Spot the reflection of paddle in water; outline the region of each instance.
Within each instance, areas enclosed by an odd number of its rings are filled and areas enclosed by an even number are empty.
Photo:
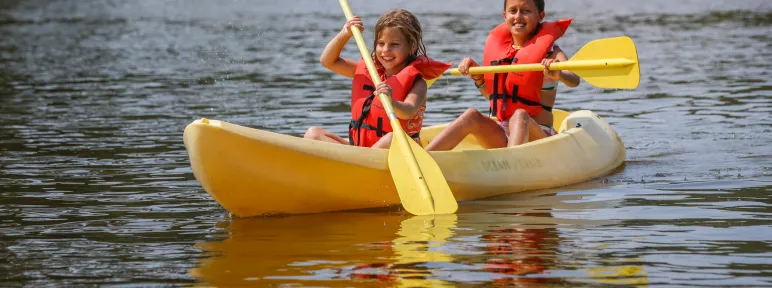
[[[398,233],[399,237],[394,240],[392,247],[395,253],[395,263],[393,268],[400,277],[399,280],[400,286],[411,287],[440,287],[451,286],[447,282],[432,278],[432,269],[426,264],[439,265],[452,262],[452,256],[442,252],[446,248],[445,243],[454,233],[451,229],[455,228],[457,223],[457,214],[443,214],[445,215],[417,216],[404,220]]]
[[[451,230],[457,226],[457,214],[414,216],[402,221],[396,238],[390,243],[394,253],[391,264],[379,263],[360,265],[352,269],[356,271],[350,275],[354,277],[373,279],[379,279],[381,285],[404,287],[453,287],[450,283],[437,279],[433,271],[438,271],[437,266],[452,262],[452,256],[443,252],[447,239],[455,233]]]

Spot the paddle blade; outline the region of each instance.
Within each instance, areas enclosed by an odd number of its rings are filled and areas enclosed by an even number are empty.
[[[633,40],[628,37],[624,36],[622,37],[610,38],[595,40],[590,42],[581,48],[569,61],[594,60],[620,58],[626,59],[634,61],[634,65],[618,66],[609,66],[603,69],[591,68],[576,68],[570,69],[585,81],[599,88],[624,89],[634,89],[639,85],[640,79],[640,74],[637,51]]]
[[[403,132],[399,131],[395,133],[388,156],[388,165],[404,209],[413,215],[448,214],[453,213],[457,210],[458,205],[438,165],[430,155],[417,143],[411,139]]]

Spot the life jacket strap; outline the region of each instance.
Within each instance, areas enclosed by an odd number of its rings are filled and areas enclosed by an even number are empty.
[[[489,98],[492,104],[489,110],[489,117],[493,115],[494,112],[498,113],[499,109],[497,101],[499,99],[503,99],[502,104],[501,110],[505,110],[508,96],[504,88],[499,85],[499,83],[506,83],[508,73],[498,73],[494,75],[493,86],[493,90]],[[490,63],[491,66],[504,65],[508,65],[518,60],[515,57],[509,58],[506,57],[501,59],[492,61]]]
[[[374,100],[375,94],[371,93],[365,100],[363,104],[362,111],[360,115],[357,120],[351,120],[349,124],[349,141],[350,145],[355,146],[360,146],[361,142],[361,134],[359,132],[363,124],[366,125],[363,121],[367,118],[371,108],[372,102]],[[375,92],[375,88],[373,86],[365,84],[363,86],[363,90],[371,91]],[[357,141],[354,143],[353,134],[354,129],[358,132],[357,135]]]
[[[519,88],[517,85],[513,85],[511,94],[507,94],[504,88],[502,86],[500,90],[499,82],[506,83],[508,73],[500,73],[494,75],[493,92],[489,97],[489,100],[493,102],[489,111],[489,116],[493,116],[493,112],[499,112],[497,100],[502,99],[502,105],[501,110],[506,110],[507,100],[509,99],[513,103],[519,102],[527,106],[541,106],[545,111],[552,112],[553,107],[541,104],[541,103],[518,96]],[[505,58],[495,61],[491,61],[490,65],[508,65],[517,61],[517,58],[513,57],[514,58]]]
[[[383,126],[384,118],[378,116],[376,127],[373,127],[366,123],[364,121],[368,116],[372,106],[372,103],[375,98],[375,94],[371,93],[365,100],[363,104],[362,112],[356,121],[352,119],[349,124],[349,143],[353,146],[361,146],[361,129],[374,130],[378,137],[383,137],[387,132],[383,130]],[[369,91],[376,91],[373,86],[365,84],[362,89]],[[408,136],[415,139],[419,139],[420,131]],[[357,132],[357,141],[354,141],[353,132],[355,129]]]

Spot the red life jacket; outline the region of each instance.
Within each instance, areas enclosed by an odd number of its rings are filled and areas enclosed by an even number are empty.
[[[379,98],[374,94],[375,86],[367,70],[364,60],[360,60],[356,68],[352,86],[351,106],[352,110],[352,119],[349,125],[349,141],[351,145],[370,147],[388,132],[392,132],[392,128],[389,122],[388,117]],[[420,76],[425,79],[433,79],[438,77],[451,66],[451,63],[440,62],[421,56],[409,64],[398,73],[386,79],[384,71],[378,71],[382,81],[386,82],[392,88],[392,98],[397,101],[404,101],[413,85],[416,78]],[[402,129],[413,138],[418,138],[422,125],[423,116],[425,109],[425,104],[411,119],[399,119]]]
[[[499,121],[504,121],[509,119],[517,109],[525,109],[530,116],[536,116],[544,109],[551,112],[552,107],[540,104],[540,94],[544,76],[542,71],[537,72],[524,72],[489,74],[484,75],[485,84],[490,95],[490,108],[491,114],[495,112]],[[545,57],[555,41],[562,36],[570,24],[572,18],[550,22],[543,22],[537,33],[518,50],[512,47],[512,36],[506,23],[500,24],[490,32],[484,48],[484,65],[500,65],[540,63]]]

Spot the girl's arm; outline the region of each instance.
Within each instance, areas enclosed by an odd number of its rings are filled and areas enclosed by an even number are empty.
[[[472,58],[468,57],[461,60],[458,67],[459,72],[463,75],[469,75],[473,80],[475,85],[480,93],[487,99],[489,99],[490,95],[487,90],[488,89],[484,86],[484,75],[481,74],[477,75],[472,75],[468,74],[469,68],[479,66]]]
[[[392,106],[397,117],[404,120],[412,118],[426,103],[427,84],[423,78],[419,77],[415,80],[411,89],[403,102],[398,101],[391,99]],[[384,93],[390,97],[392,96],[390,87],[384,83],[381,83],[376,89],[375,93]]]
[[[580,77],[571,71],[565,70],[548,71],[547,68],[551,63],[569,61],[566,55],[556,44],[554,47],[554,59],[545,59],[541,62],[544,65],[545,69],[544,73],[550,78],[554,80],[559,80],[567,86],[570,87],[575,87],[579,85],[580,81]]]
[[[479,92],[487,99],[491,98],[490,97],[490,93],[489,95],[487,88],[484,85],[484,79],[482,74],[478,74],[480,75],[472,75],[471,77],[474,81],[475,86],[477,87]]]
[[[351,38],[353,34],[350,30],[352,26],[361,30],[363,30],[362,23],[358,16],[354,16],[351,20],[347,21],[343,28],[326,46],[320,58],[320,62],[323,66],[340,75],[350,78],[354,78],[357,62],[352,60],[340,57],[340,54],[348,40]]]

